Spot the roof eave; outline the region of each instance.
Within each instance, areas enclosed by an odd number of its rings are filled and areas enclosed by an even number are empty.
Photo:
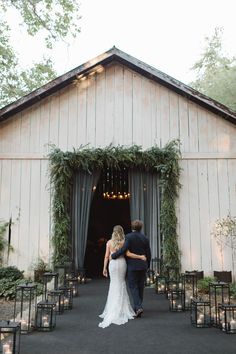
[[[166,74],[123,52],[115,47],[114,47],[96,58],[87,62],[64,74],[16,101],[6,106],[0,110],[0,122],[6,120],[11,116],[32,105],[44,98],[69,85],[79,76],[90,72],[99,65],[105,66],[106,65],[113,61],[117,61],[144,76],[166,87],[187,98],[210,111],[220,116],[234,124],[236,124],[236,113],[218,102],[204,95],[190,87]]]

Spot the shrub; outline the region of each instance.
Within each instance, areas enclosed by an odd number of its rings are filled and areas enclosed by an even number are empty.
[[[15,295],[15,286],[23,282],[24,276],[23,274],[24,272],[13,266],[8,266],[10,267],[4,267],[0,268],[0,297],[2,297],[6,299],[6,300],[10,300],[14,299]]]
[[[209,284],[216,281],[216,278],[212,277],[204,277],[203,279],[199,279],[197,283],[198,293],[201,294],[209,294]]]

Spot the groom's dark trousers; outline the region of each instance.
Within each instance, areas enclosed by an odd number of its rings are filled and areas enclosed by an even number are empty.
[[[151,254],[149,242],[146,236],[140,232],[134,231],[126,235],[125,239],[125,243],[123,247],[118,251],[112,254],[112,258],[115,259],[124,254],[128,250],[133,253],[140,255],[145,255],[148,261],[144,261],[137,259],[126,257],[127,263],[127,273],[128,283],[133,301],[134,306],[134,310],[142,309],[143,295],[145,282],[146,272],[150,264]]]
[[[146,276],[146,270],[129,270],[128,268],[127,275],[128,283],[133,301],[134,306],[134,310],[137,311],[138,309],[142,309],[143,297],[145,280]]]

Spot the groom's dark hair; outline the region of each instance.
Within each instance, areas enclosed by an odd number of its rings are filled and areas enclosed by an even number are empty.
[[[143,226],[143,222],[140,220],[134,220],[133,222],[132,220],[131,226],[132,230],[140,232]]]

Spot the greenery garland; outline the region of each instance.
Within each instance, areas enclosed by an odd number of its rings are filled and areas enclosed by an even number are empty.
[[[53,146],[49,155],[50,167],[50,176],[53,195],[52,209],[54,230],[53,231],[54,263],[62,262],[66,255],[70,254],[70,248],[69,239],[71,223],[70,216],[70,206],[71,190],[73,182],[74,171],[80,169],[92,173],[93,170],[101,170],[107,167],[118,169],[122,167],[133,168],[137,168],[148,171],[157,171],[160,175],[162,189],[161,212],[160,218],[161,222],[160,228],[162,237],[164,241],[162,246],[164,263],[166,267],[176,268],[180,271],[180,254],[178,245],[177,224],[177,219],[175,209],[176,199],[178,195],[180,170],[179,163],[180,155],[179,140],[172,140],[163,149],[155,146],[145,151],[139,146],[135,145],[128,148],[121,146],[115,147],[111,145],[104,148],[89,148],[86,146],[81,146],[73,151],[62,152],[59,148]]]

